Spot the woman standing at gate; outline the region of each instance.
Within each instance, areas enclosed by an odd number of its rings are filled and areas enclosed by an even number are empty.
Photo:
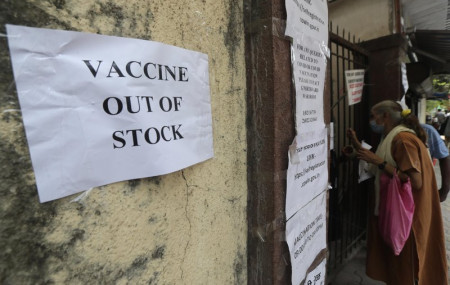
[[[406,285],[417,284],[422,285],[447,284],[447,268],[443,226],[438,191],[433,166],[426,145],[426,135],[415,116],[408,110],[402,111],[402,107],[394,101],[388,100],[379,103],[371,108],[371,127],[373,131],[382,134],[382,139],[375,154],[369,150],[362,148],[353,130],[349,129],[347,134],[357,151],[357,157],[371,164],[373,171],[376,175],[375,186],[375,202],[370,217],[367,244],[367,260],[366,271],[368,276],[374,279],[383,281],[390,285]],[[396,170],[401,181],[405,182],[410,178],[415,206],[411,232],[400,255],[395,256],[390,247],[385,244],[378,230],[378,223],[379,177],[382,171],[391,176]]]

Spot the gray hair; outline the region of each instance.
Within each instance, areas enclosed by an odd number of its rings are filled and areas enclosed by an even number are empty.
[[[398,124],[400,123],[402,119],[401,114],[402,110],[402,106],[396,102],[391,100],[385,100],[380,102],[373,106],[371,110],[375,113],[378,114],[388,113],[390,115],[391,119],[394,123]]]

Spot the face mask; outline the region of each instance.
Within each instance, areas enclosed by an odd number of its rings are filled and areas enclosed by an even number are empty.
[[[371,120],[370,122],[370,126],[373,132],[377,133],[378,134],[382,134],[384,131],[384,125],[380,125],[376,124],[375,120]]]

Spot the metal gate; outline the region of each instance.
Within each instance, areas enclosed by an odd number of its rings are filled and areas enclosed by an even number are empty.
[[[367,137],[366,133],[369,119],[369,108],[368,103],[369,89],[366,84],[363,91],[362,103],[349,106],[346,92],[344,71],[354,69],[366,69],[366,79],[368,72],[368,52],[355,43],[355,37],[351,40],[350,34],[346,34],[344,29],[341,33],[338,26],[334,34],[332,24],[330,24],[330,35],[329,48],[331,52],[328,77],[330,96],[329,106],[331,121],[334,127],[334,138],[330,138],[334,143],[334,148],[331,152],[330,167],[330,182],[333,188],[330,192],[329,201],[329,215],[328,238],[329,257],[328,262],[329,274],[332,274],[357,249],[364,244],[366,234],[367,216],[367,184],[358,184],[358,161],[354,159],[349,159],[341,155],[341,150],[349,141],[346,136],[346,131],[350,126],[359,134],[365,134],[361,137]]]

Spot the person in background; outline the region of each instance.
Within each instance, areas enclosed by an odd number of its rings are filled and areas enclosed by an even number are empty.
[[[439,190],[440,202],[444,202],[446,200],[448,193],[450,189],[450,158],[448,149],[446,145],[434,127],[426,124],[421,124],[422,128],[426,131],[427,137],[427,145],[429,149],[431,157],[435,159],[439,160],[439,165],[441,173],[441,187]]]
[[[444,112],[439,108],[438,108],[436,113],[435,116],[437,118],[439,125],[439,126],[443,125],[446,119],[446,116]]]
[[[443,122],[441,123],[439,123],[439,129],[438,131],[440,135],[444,135],[446,127],[448,123],[448,117],[447,113],[446,113],[445,113]],[[447,110],[445,111],[447,112]]]
[[[450,145],[450,123],[448,123],[447,124],[443,134],[445,136],[445,140],[447,147]],[[449,117],[447,121],[448,122],[448,121],[450,117]]]
[[[400,104],[390,100],[385,100],[372,107],[370,124],[373,131],[382,135],[382,139],[375,153],[362,147],[353,130],[348,128],[347,135],[356,150],[356,157],[369,163],[375,176],[375,202],[371,207],[367,240],[367,259],[366,272],[368,276],[374,279],[383,281],[389,285],[405,285],[416,284],[420,285],[447,284],[447,265],[442,216],[434,170],[426,144],[426,133],[415,116],[411,114],[411,110],[403,110]],[[409,179],[411,183],[415,207],[411,232],[400,255],[396,256],[388,245],[382,239],[378,227],[379,191],[380,191],[379,178],[382,171],[391,177],[396,170],[401,181],[405,182]]]
[[[432,120],[431,126],[432,125],[439,133],[440,127],[440,125],[437,118],[435,116]]]

